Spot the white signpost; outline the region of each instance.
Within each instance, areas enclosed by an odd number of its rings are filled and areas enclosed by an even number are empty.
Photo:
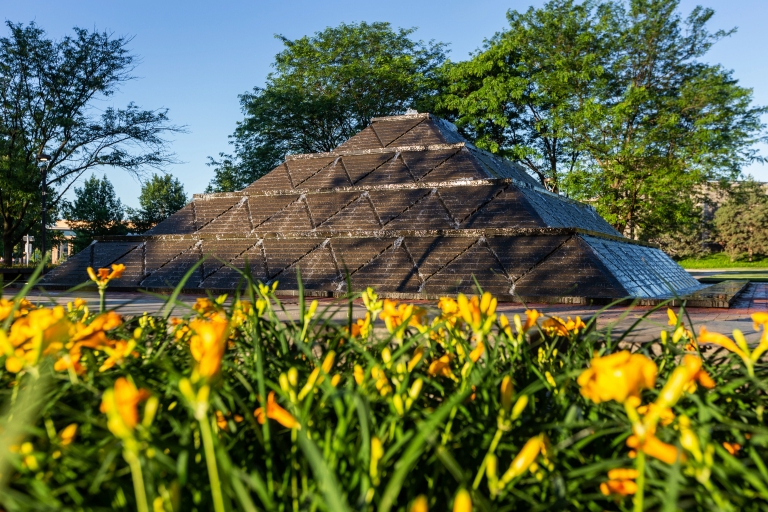
[[[34,236],[26,235],[22,237],[24,242],[25,264],[29,265],[31,260],[32,250],[32,243],[35,239]]]

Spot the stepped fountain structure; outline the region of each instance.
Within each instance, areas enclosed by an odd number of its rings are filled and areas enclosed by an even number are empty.
[[[235,269],[248,268],[254,277],[265,282],[279,281],[279,291],[298,290],[297,268],[308,295],[346,295],[349,282],[355,292],[372,285],[382,296],[413,299],[477,292],[477,285],[504,300],[579,303],[625,298],[656,300],[699,292],[703,287],[657,247],[623,237],[589,206],[550,192],[520,166],[478,148],[460,136],[453,125],[429,114],[422,113],[373,119],[370,125],[329,153],[290,155],[277,168],[239,192],[196,195],[184,208],[142,235],[103,237],[44,276],[44,287],[66,287],[84,282],[87,267],[106,267],[113,263],[126,264],[126,273],[112,288],[163,289],[175,287],[191,267],[206,257],[183,286],[187,289],[223,291],[237,288],[241,276]]]

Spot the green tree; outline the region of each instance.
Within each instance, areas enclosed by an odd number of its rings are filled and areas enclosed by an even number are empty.
[[[579,4],[571,0],[554,0],[541,9],[530,8],[525,14],[510,10],[507,15],[510,26],[509,30],[497,34],[470,60],[446,66],[444,70],[447,87],[439,102],[438,113],[453,119],[463,132],[480,147],[523,164],[545,187],[557,192],[562,191],[563,179],[575,169],[585,158],[576,129],[586,109],[598,100],[606,79],[603,67],[614,46],[616,27],[609,6],[597,6],[592,0]]]
[[[447,72],[449,87],[440,103],[465,131],[479,135],[479,143],[490,150],[520,160],[552,188],[594,204],[600,213],[620,231],[634,238],[657,240],[666,233],[687,229],[701,218],[695,188],[707,181],[736,178],[745,164],[762,160],[753,144],[765,139],[760,117],[767,109],[753,106],[751,90],[740,87],[730,71],[703,61],[712,45],[730,32],[709,33],[706,26],[713,14],[711,9],[695,8],[684,21],[677,12],[678,2],[667,0],[587,1],[553,0],[540,9],[508,13],[511,29],[494,37],[471,61],[452,66]]]
[[[75,28],[73,34],[55,42],[47,38],[45,32],[33,23],[26,26],[5,22],[10,35],[0,38],[0,200],[0,217],[4,260],[9,262],[12,249],[30,229],[41,221],[41,193],[43,189],[43,175],[37,161],[42,153],[50,155],[47,171],[48,207],[53,213],[72,184],[87,171],[103,166],[123,169],[139,175],[148,167],[160,167],[173,160],[167,152],[163,134],[181,130],[169,124],[166,110],[142,110],[131,102],[126,108],[94,107],[117,91],[120,85],[131,79],[135,58],[127,49],[130,40],[124,37],[114,38],[109,34]]]
[[[105,174],[100,181],[96,176],[92,176],[85,181],[82,188],[75,187],[74,194],[76,198],[73,202],[63,201],[62,213],[76,234],[75,249],[79,251],[86,247],[98,236],[127,234],[128,230],[124,222],[125,214],[124,208],[120,200],[116,195],[113,186]]]
[[[133,226],[133,230],[140,233],[148,230],[180,209],[186,204],[188,200],[181,182],[170,174],[153,174],[151,178],[143,183],[139,200],[140,207],[137,209],[127,208],[127,215]]]
[[[716,231],[716,242],[722,245],[733,262],[746,254],[751,263],[755,254],[768,255],[768,197],[764,184],[750,180],[732,184],[727,198],[715,213],[714,220]]]
[[[394,29],[387,23],[342,24],[294,41],[279,35],[286,48],[275,57],[274,71],[267,76],[266,84],[240,96],[240,103],[245,119],[239,123],[232,137],[234,155],[220,154],[219,160],[209,159],[215,174],[208,191],[231,191],[244,187],[276,166],[287,153],[309,153],[330,151],[369,124],[372,117],[403,113],[409,108],[428,109],[440,83],[438,70],[444,59],[444,45],[439,43],[415,41],[410,38],[415,29]]]

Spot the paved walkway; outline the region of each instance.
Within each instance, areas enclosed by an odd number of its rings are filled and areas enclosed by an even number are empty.
[[[729,334],[734,329],[741,329],[750,341],[756,341],[759,336],[753,329],[750,314],[759,311],[768,311],[768,283],[752,283],[738,296],[731,309],[701,308],[691,308],[686,311],[697,333],[700,325],[706,325],[709,330]],[[595,306],[551,304],[528,304],[528,307],[537,309],[547,314],[563,317],[578,316],[587,319],[600,312],[597,329],[610,329],[615,333],[623,332],[638,319],[652,311],[653,307],[615,307],[599,312],[604,308]],[[137,292],[107,292],[107,307],[127,316],[140,315],[144,313],[157,314],[163,310],[167,297]],[[666,307],[650,314],[633,332],[629,339],[639,342],[650,341],[657,338],[659,331],[667,326]],[[45,295],[35,291],[29,297],[33,302],[49,305],[54,303],[63,305],[77,297],[87,300],[92,307],[98,307],[98,294],[94,292],[79,292],[74,294],[63,292],[51,292]],[[345,321],[347,317],[347,305],[342,299],[319,298],[321,310],[325,308],[339,321]],[[171,314],[182,316],[191,312],[191,306],[200,295],[182,294]],[[297,318],[298,314],[298,299],[294,296],[280,298],[287,311],[280,316]],[[525,307],[515,303],[500,303],[497,310],[508,315],[523,314]],[[354,306],[354,317],[364,316],[364,306],[357,300]],[[413,301],[427,307],[434,307],[434,301]]]

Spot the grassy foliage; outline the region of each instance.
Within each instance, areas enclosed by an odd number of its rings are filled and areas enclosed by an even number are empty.
[[[709,254],[700,258],[689,258],[683,259],[677,262],[684,268],[691,269],[709,269],[732,268],[763,268],[768,269],[768,258],[756,257],[751,263],[744,258],[732,261],[725,252]]]
[[[768,339],[751,353],[736,333],[735,341],[704,331],[698,341],[673,312],[657,343],[628,349],[587,322],[542,317],[530,310],[523,318],[498,316],[491,296],[443,298],[435,310],[378,299],[370,290],[363,295],[367,317],[334,323],[318,304],[300,299],[298,320],[283,322],[277,316],[283,307],[271,288],[247,281],[240,292],[227,301],[222,298],[200,299],[183,319],[166,315],[126,319],[112,312],[95,312],[79,300],[65,308],[34,308],[20,296],[0,303],[5,371],[1,372],[0,465],[0,504],[4,510],[304,510],[457,511],[685,509],[764,510],[768,503],[768,430],[764,421],[768,368],[759,357]],[[119,268],[92,276],[102,289],[121,273]]]

